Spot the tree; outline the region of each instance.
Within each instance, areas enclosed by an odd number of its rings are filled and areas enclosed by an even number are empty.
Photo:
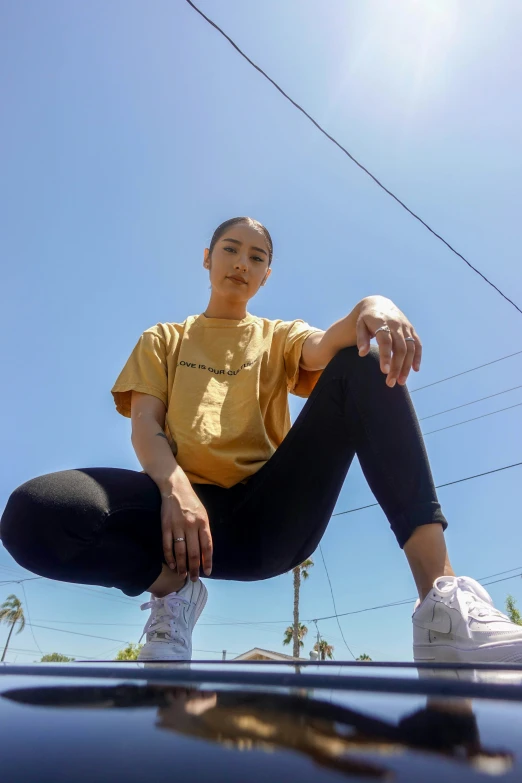
[[[320,660],[324,661],[328,657],[329,659],[333,659],[333,654],[334,646],[330,645],[325,639],[321,639],[315,644],[313,649],[319,653]]]
[[[298,651],[296,656],[295,649],[295,631],[294,626],[290,626],[286,629],[285,634],[283,641],[283,645],[288,645],[294,641],[294,652],[293,654],[295,658],[299,658],[299,647],[304,647],[304,638],[308,632],[308,628],[303,624],[299,622],[298,637]]]
[[[125,661],[130,661],[137,660],[139,654],[143,646],[144,645],[139,644],[129,643],[127,647],[119,651],[116,656],[114,660]]]
[[[59,653],[53,652],[54,653],[44,655],[41,659],[41,662],[67,662],[74,661],[75,659],[64,655]]]
[[[19,624],[18,634],[25,628],[25,619],[21,601],[12,593],[0,606],[0,623],[3,622],[11,626],[1,660],[3,663],[11,637],[16,624]]]
[[[516,602],[512,595],[508,595],[506,599],[506,607],[507,613],[513,623],[520,625],[522,625],[522,617],[519,610],[516,607]]]
[[[311,559],[307,559],[292,570],[293,575],[294,595],[293,649],[293,657],[299,658],[299,649],[302,645],[300,633],[299,612],[299,598],[301,578],[305,580],[309,577],[309,570],[314,564]]]
[[[368,655],[364,653],[363,653],[355,660],[360,661],[372,661],[371,657]]]

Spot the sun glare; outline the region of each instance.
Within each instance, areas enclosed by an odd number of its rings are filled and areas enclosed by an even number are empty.
[[[346,39],[345,55],[339,65],[338,74],[330,94],[330,110],[345,99],[346,94],[358,89],[368,87],[380,91],[390,99],[396,99],[410,106],[415,103],[420,93],[433,95],[443,89],[451,69],[452,55],[459,33],[459,11],[463,7],[452,0],[381,0],[359,7],[355,27],[349,13],[344,14],[339,27],[339,35]],[[368,31],[360,40],[354,39],[354,29]]]

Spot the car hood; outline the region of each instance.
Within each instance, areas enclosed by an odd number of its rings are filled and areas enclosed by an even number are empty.
[[[181,779],[200,782],[311,781],[368,780],[405,781],[478,780],[490,775],[506,781],[522,780],[522,670],[512,666],[453,667],[360,663],[258,663],[232,662],[159,663],[117,662],[72,664],[0,665],[0,769],[5,783],[56,783],[169,781]]]

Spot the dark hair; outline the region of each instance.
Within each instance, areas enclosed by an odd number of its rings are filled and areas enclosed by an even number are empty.
[[[255,229],[261,233],[265,239],[267,243],[269,251],[269,266],[271,265],[273,254],[273,243],[269,232],[265,226],[258,221],[249,217],[235,217],[224,222],[217,227],[212,237],[209,248],[210,256],[218,240],[228,231],[228,229],[238,224],[244,223]]]

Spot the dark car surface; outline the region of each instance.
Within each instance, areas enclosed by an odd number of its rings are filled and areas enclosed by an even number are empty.
[[[506,783],[522,780],[522,670],[512,666],[471,668],[465,665],[449,668],[386,664],[313,663],[307,664],[204,662],[152,664],[95,662],[82,664],[0,665],[0,779],[5,783],[75,783],[113,781],[120,783],[178,781],[206,782],[295,781],[300,783],[347,780],[415,781],[419,783],[482,780],[492,776]]]

